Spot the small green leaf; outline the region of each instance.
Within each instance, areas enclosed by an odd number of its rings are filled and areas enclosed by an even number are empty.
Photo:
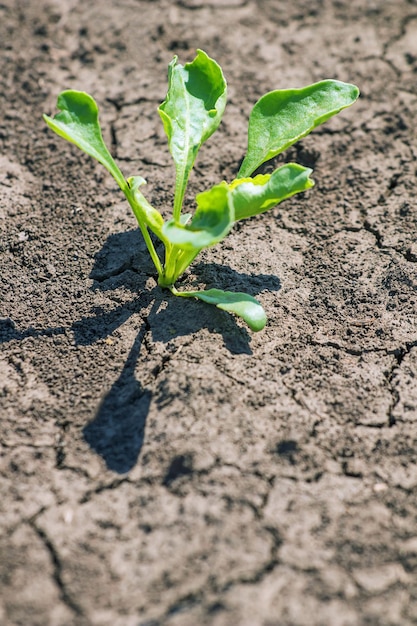
[[[178,292],[176,289],[171,291],[176,295],[186,297],[194,297],[207,303],[216,305],[218,308],[235,314],[243,319],[253,331],[260,331],[265,327],[267,320],[265,312],[260,303],[253,297],[246,293],[225,291],[218,289],[211,289],[203,291]]]
[[[44,115],[43,117],[48,126],[57,134],[77,146],[83,151],[97,160],[110,172],[124,191],[126,183],[123,175],[113,159],[104,142],[102,135],[98,118],[98,108],[96,102],[91,96],[84,92],[72,90],[68,90],[60,93],[57,100],[57,107],[60,111],[54,118]]]
[[[127,179],[130,191],[134,199],[130,198],[132,208],[139,222],[141,221],[149,227],[160,239],[164,240],[162,233],[164,222],[162,215],[148,202],[139,189],[142,185],[146,184],[146,180],[140,176],[134,176]]]
[[[167,96],[165,100],[158,109],[169,141],[169,146],[176,168],[176,182],[174,206],[174,218],[178,222],[188,179],[199,149],[203,142],[207,140],[219,126],[226,104],[227,90],[226,83],[220,66],[202,50],[197,50],[197,55],[193,61],[183,66],[177,63],[177,57],[169,64],[169,84]]]
[[[354,85],[332,80],[325,80],[300,89],[278,90],[265,94],[254,106],[249,119],[248,138],[248,150],[237,177],[248,177],[264,162],[274,157],[309,133],[316,127],[355,102],[359,95],[359,89]]]
[[[233,203],[235,210],[235,220],[245,219],[264,212],[275,206],[282,201],[292,196],[297,193],[304,191],[310,188],[314,185],[314,181],[309,178],[312,170],[295,163],[289,163],[277,169],[270,175],[259,175],[253,178],[236,179],[229,186],[232,192]]]
[[[190,223],[184,224],[173,219],[165,223],[162,231],[164,236],[173,244],[184,250],[199,250],[214,245],[223,239],[233,226],[234,218],[234,212],[228,187],[224,182],[196,196],[197,209]]]

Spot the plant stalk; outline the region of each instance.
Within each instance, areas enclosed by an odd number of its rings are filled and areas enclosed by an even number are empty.
[[[147,226],[142,222],[141,217],[139,213],[136,208],[136,200],[132,195],[128,186],[122,189],[126,197],[137,220],[140,229],[153,262],[158,273],[158,277],[162,276],[164,272],[162,265],[151,238]]]

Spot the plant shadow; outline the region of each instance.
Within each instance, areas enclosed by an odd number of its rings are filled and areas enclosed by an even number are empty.
[[[84,439],[95,452],[102,457],[108,469],[120,474],[129,472],[136,464],[141,451],[144,440],[146,422],[152,397],[151,391],[143,388],[141,384],[135,377],[135,369],[146,328],[143,324],[133,344],[121,373],[103,399],[93,420],[86,425],[83,430]]]
[[[146,318],[136,336],[120,375],[102,400],[95,416],[83,429],[84,439],[95,452],[102,457],[109,470],[122,474],[128,472],[137,462],[143,445],[146,423],[153,394],[136,379],[135,371],[142,343],[147,332],[151,333],[152,341],[166,343],[177,337],[196,333],[203,328],[214,334],[221,334],[226,348],[233,354],[253,354],[250,348],[251,336],[246,327],[237,323],[233,316],[212,306],[196,300],[186,300],[173,296],[169,291],[150,286],[147,281],[155,274],[151,267],[146,247],[138,229],[110,235],[95,257],[90,275],[93,291],[113,291],[119,288],[129,289],[136,297],[107,312],[98,307],[92,310],[92,315],[77,320],[69,327],[61,327],[38,329],[31,327],[19,332],[10,318],[0,319],[0,343],[34,337],[58,335],[72,331],[76,345],[90,345],[109,336],[132,316],[148,308]],[[193,271],[198,277],[199,283],[232,291],[244,291],[254,296],[264,290],[277,291],[282,287],[276,276],[244,274],[223,265],[212,263],[198,263],[193,266]]]
[[[93,279],[92,290],[112,291],[120,287],[126,288],[137,294],[142,286],[142,293],[139,297],[108,312],[97,311],[96,316],[82,319],[72,325],[76,342],[84,344],[105,337],[123,323],[134,313],[154,302],[147,319],[153,341],[166,343],[178,336],[190,335],[204,328],[214,334],[221,334],[226,348],[233,354],[253,354],[250,348],[251,336],[244,324],[238,323],[235,317],[213,306],[197,300],[186,300],[174,296],[167,290],[162,290],[157,287],[145,289],[146,280],[155,275],[153,269],[149,264],[149,257],[139,229],[110,235],[97,255],[89,277]],[[279,291],[281,284],[278,277],[271,275],[257,275],[242,273],[222,264],[200,262],[193,265],[193,271],[198,275],[199,283],[204,283],[208,288],[215,287],[226,290],[243,291],[255,296],[263,291]],[[188,284],[188,288],[199,288]],[[141,276],[142,284],[137,281]]]
[[[226,349],[232,354],[253,354],[250,346],[252,337],[246,326],[232,315],[213,306],[195,299],[185,301],[167,292],[160,292],[156,297],[160,302],[160,306],[148,316],[153,340],[166,342],[179,335],[190,335],[197,332],[205,327],[210,333],[221,335]],[[277,291],[282,287],[278,278],[268,275],[252,275],[239,272],[227,266],[214,263],[200,263],[193,266],[193,271],[198,277],[198,284],[183,280],[184,289],[200,289],[202,282],[207,289],[214,287],[225,290],[234,291],[243,291],[254,296],[265,290]],[[179,289],[183,287],[180,280]]]

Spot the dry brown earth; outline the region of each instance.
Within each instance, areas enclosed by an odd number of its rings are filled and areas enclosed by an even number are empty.
[[[0,365],[0,623],[9,626],[395,626],[417,624],[417,251],[416,234],[417,2],[413,0],[153,0],[0,0],[0,226],[1,230]],[[171,298],[156,287],[152,267],[125,202],[101,167],[55,136],[42,124],[42,112],[54,113],[56,94],[64,88],[86,89],[99,101],[104,132],[124,172],[147,177],[149,198],[168,213],[172,196],[173,170],[156,107],[166,94],[166,66],[176,52],[184,62],[193,58],[196,47],[204,49],[222,65],[230,86],[230,100],[221,129],[202,151],[190,190],[195,192],[235,174],[244,153],[247,115],[258,97],[271,89],[298,86],[329,77],[356,83],[363,93],[359,102],[287,152],[286,157],[314,167],[315,189],[234,230],[223,245],[203,255],[186,280],[258,294],[270,317],[266,330],[254,335],[233,318],[207,305]]]

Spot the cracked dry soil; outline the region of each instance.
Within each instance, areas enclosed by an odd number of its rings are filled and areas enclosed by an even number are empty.
[[[0,624],[7,626],[310,626],[405,625],[417,623],[417,257],[416,228],[417,2],[413,0],[261,0],[0,0],[0,79],[1,369]],[[221,128],[201,151],[189,194],[235,174],[245,149],[247,115],[258,97],[271,89],[298,86],[329,77],[356,83],[363,93],[359,102],[283,155],[315,168],[316,188],[237,228],[222,245],[204,254],[185,281],[258,294],[270,318],[266,330],[254,335],[229,315],[198,302],[185,302],[160,292],[128,206],[101,167],[52,134],[42,123],[41,113],[54,113],[56,95],[64,88],[86,89],[98,99],[105,136],[126,175],[144,174],[149,199],[168,212],[172,197],[173,169],[156,108],[166,94],[166,67],[175,52],[188,61],[199,46],[221,63],[229,83],[230,99]]]

